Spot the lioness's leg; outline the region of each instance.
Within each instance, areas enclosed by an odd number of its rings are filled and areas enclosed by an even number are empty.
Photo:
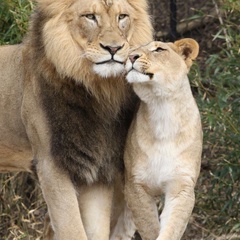
[[[162,213],[160,217],[160,234],[157,240],[180,240],[185,230],[194,205],[195,199],[194,190],[194,186],[193,182],[189,184],[185,182],[181,184],[181,180],[176,180],[167,185],[167,190],[165,198],[165,205]]]
[[[68,176],[60,171],[53,163],[50,159],[38,163],[37,167],[37,171],[40,183],[43,193],[46,202],[48,207],[48,211],[51,221],[51,225],[53,229],[54,233],[54,239],[59,240],[65,240],[69,239],[74,240],[87,240],[86,234],[84,230],[81,218],[77,199],[76,192],[72,183]]]
[[[113,195],[113,186],[110,186],[102,184],[94,184],[90,186],[82,186],[79,190],[79,204],[82,218],[85,230],[87,234],[88,240],[108,240],[110,232],[110,225],[111,211]]]
[[[125,197],[128,205],[132,212],[134,218],[134,222],[143,240],[156,240],[159,234],[159,224],[156,204],[154,199],[147,193],[146,192],[142,186],[142,185],[134,183],[130,181],[126,182],[125,189]]]

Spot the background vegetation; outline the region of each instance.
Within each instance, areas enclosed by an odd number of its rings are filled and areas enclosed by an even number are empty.
[[[240,26],[240,2],[236,0],[224,0],[202,1],[193,0],[187,1],[178,1],[178,16],[177,20],[178,26],[178,37],[194,37],[200,44],[200,55],[190,73],[190,78],[193,92],[196,98],[201,113],[204,133],[204,147],[201,173],[196,190],[197,201],[194,212],[183,239],[205,239],[240,239],[240,142]],[[24,173],[16,174],[0,174],[0,239],[39,239],[42,231],[42,222],[46,209],[41,193],[29,175]],[[0,44],[12,44],[21,42],[27,30],[29,16],[34,4],[29,0],[1,0],[0,7]],[[156,39],[169,40],[169,12],[161,9],[169,9],[168,0],[150,0],[150,5],[156,32]]]

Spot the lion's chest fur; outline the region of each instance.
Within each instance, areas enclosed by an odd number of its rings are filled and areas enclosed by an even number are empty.
[[[41,90],[43,108],[46,114],[51,134],[50,140],[51,148],[51,153],[56,164],[63,170],[68,172],[74,182],[90,183],[98,181],[103,182],[110,182],[114,179],[115,171],[122,168],[122,155],[128,124],[124,111],[120,114],[119,112],[114,112],[113,109],[105,107],[99,102],[81,85],[75,85],[71,86],[65,85],[58,89],[54,89],[51,85],[46,82],[41,84]]]

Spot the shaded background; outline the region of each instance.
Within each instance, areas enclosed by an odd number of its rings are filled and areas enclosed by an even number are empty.
[[[163,41],[170,41],[185,37],[192,37],[200,43],[200,53],[198,58],[191,70],[189,76],[193,92],[200,110],[202,118],[204,135],[204,144],[201,173],[196,189],[196,205],[183,239],[198,240],[202,239],[211,240],[240,239],[240,194],[239,190],[240,182],[240,76],[239,72],[240,64],[240,1],[234,0],[190,0],[186,1],[182,0],[176,1],[176,12],[170,10],[170,1],[164,0],[150,0],[149,5],[155,31],[155,39]],[[43,226],[42,223],[46,208],[41,192],[29,175],[25,173],[0,174],[0,239],[40,239]],[[32,0],[0,0],[0,44],[12,44],[20,42],[27,30],[29,15],[33,7]],[[176,15],[176,37],[171,32],[170,16]],[[162,208],[162,200],[159,206],[159,212]]]

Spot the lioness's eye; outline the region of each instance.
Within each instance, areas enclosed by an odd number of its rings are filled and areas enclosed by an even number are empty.
[[[166,50],[166,49],[159,47],[153,51],[157,52],[161,52]]]
[[[119,20],[121,20],[127,17],[129,15],[125,14],[120,14],[119,16]]]

